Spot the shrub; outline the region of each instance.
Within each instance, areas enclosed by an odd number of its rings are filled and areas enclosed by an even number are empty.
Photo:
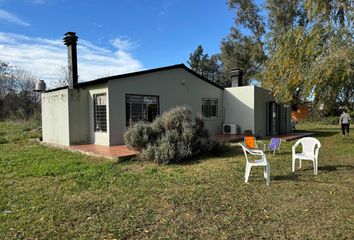
[[[156,118],[152,123],[138,123],[128,129],[124,136],[126,144],[130,147],[141,150],[141,153],[140,157],[145,160],[151,160],[165,164],[173,162],[178,163],[189,159],[198,155],[207,153],[216,154],[226,149],[225,145],[212,140],[204,126],[204,121],[199,115],[192,120],[192,111],[187,107],[176,107],[167,112],[160,117]]]
[[[131,127],[129,129],[125,134],[124,136],[126,144],[132,148],[140,150],[147,147],[147,146],[150,142],[154,141],[155,134],[153,128],[148,124],[143,122],[139,122],[137,123],[136,123]]]

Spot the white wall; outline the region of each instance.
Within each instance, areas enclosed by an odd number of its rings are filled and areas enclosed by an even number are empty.
[[[68,89],[65,89],[56,91],[42,94],[42,133],[43,141],[49,143],[58,144],[67,146],[70,145],[69,126],[69,108],[68,103],[69,98]]]
[[[89,95],[87,89],[69,89],[69,121],[70,145],[87,144],[89,141]]]
[[[173,107],[180,105],[188,105],[192,110],[193,114],[201,114],[202,102],[202,98],[218,98],[218,117],[215,119],[205,119],[206,126],[210,133],[214,134],[222,130],[223,113],[222,108],[222,90],[200,79],[187,71],[183,69],[173,69],[129,77],[123,79],[111,80],[108,83],[109,94],[110,130],[110,145],[123,144],[124,142],[123,135],[126,129],[126,113],[125,100],[126,94],[131,94],[154,95],[159,96],[160,106],[160,114]]]
[[[42,95],[42,123],[43,141],[46,142],[68,146],[70,145],[85,144],[89,142],[89,128],[88,109],[88,92],[83,89],[65,89],[56,91],[44,93]]]
[[[225,116],[224,122],[231,124],[236,124],[240,127],[241,133],[246,130],[250,130],[254,133],[255,129],[254,114],[255,103],[254,86],[243,86],[241,87],[225,88],[224,91],[223,97]]]

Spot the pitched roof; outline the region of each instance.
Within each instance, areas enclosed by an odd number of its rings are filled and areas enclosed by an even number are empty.
[[[194,75],[204,81],[218,88],[222,89],[224,88],[220,86],[214,82],[211,81],[199,74],[189,68],[183,64],[175,64],[177,65],[172,65],[163,67],[140,71],[129,73],[117,75],[109,76],[110,77],[99,78],[94,80],[83,82],[78,83],[76,86],[77,88],[94,85],[105,83],[106,83],[110,80],[115,80],[124,78],[129,77],[141,75],[151,73],[168,70],[175,69],[183,69]],[[45,92],[51,92],[68,88],[68,86],[63,86],[65,87],[61,87],[53,89],[48,90]]]

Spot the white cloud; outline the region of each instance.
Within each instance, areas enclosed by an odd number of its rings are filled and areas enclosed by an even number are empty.
[[[30,24],[21,19],[15,15],[4,10],[0,9],[0,20],[3,20],[7,22],[12,23],[19,25],[26,26],[30,26]]]
[[[130,39],[126,37],[120,37],[112,40],[112,45],[119,49],[121,51],[128,51],[134,49],[138,46],[136,42],[134,42]]]
[[[2,32],[0,32],[0,60],[6,61],[13,65],[18,65],[26,68],[46,81],[54,81],[58,79],[58,69],[67,64],[67,53],[66,48],[61,39],[51,39],[30,37],[22,35]],[[116,40],[112,40],[112,45],[117,48],[115,51],[103,48],[83,39],[79,39],[78,46],[78,61],[79,81],[86,81],[105,76],[119,74],[141,70],[143,69],[143,65],[139,60],[135,59],[129,51],[129,46],[134,46],[125,39],[123,43]]]

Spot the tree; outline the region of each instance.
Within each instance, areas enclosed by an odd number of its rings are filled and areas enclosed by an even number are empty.
[[[40,99],[37,93],[34,92],[35,82],[38,78],[32,73],[26,69],[15,66],[13,66],[6,62],[0,60],[0,109],[1,107],[0,116],[0,120],[7,119],[23,120],[27,120],[33,117],[35,110],[39,108]]]
[[[255,4],[253,0],[229,0],[228,5],[230,9],[235,10],[236,15],[235,20],[235,26],[231,28],[230,34],[222,40],[220,58],[223,65],[223,73],[229,75],[231,69],[237,67],[241,67],[245,73],[244,79],[248,81],[256,79],[256,75],[261,71],[263,63],[266,57],[264,47],[264,43],[263,39],[265,32],[265,26],[263,17],[261,17],[259,7]],[[248,34],[246,35],[239,30],[241,27],[247,30]]]
[[[189,61],[187,61],[187,62],[191,68],[191,69],[195,71],[204,77],[220,85],[221,86],[227,86],[230,84],[230,80],[227,77],[223,72],[223,68],[221,64],[219,55],[213,55],[209,57],[209,55],[208,54],[204,54],[204,50],[202,46],[200,45],[199,45],[194,52],[190,54]]]
[[[230,31],[232,31],[227,38],[223,39],[221,43],[221,49],[220,58],[223,65],[223,71],[225,75],[229,76],[232,68],[239,67],[244,70],[244,77],[245,81],[249,82],[251,80],[256,78],[256,74],[261,71],[261,64],[263,61],[263,54],[259,50],[257,41],[251,37],[242,35],[235,27]]]
[[[271,33],[274,37],[271,39],[273,47],[269,53],[268,58],[264,65],[264,70],[262,76],[262,82],[263,86],[271,90],[280,102],[297,103],[310,99],[316,104],[325,103],[326,109],[328,113],[336,109],[338,103],[350,106],[353,101],[353,86],[354,82],[353,75],[353,59],[352,54],[354,42],[352,25],[353,11],[348,11],[353,8],[353,2],[343,0],[341,1],[325,1],[307,0],[294,2],[292,16],[287,18],[293,20],[288,22],[287,30],[281,31],[271,28]],[[279,11],[273,6],[278,2],[286,2],[285,1],[269,1],[268,6],[271,10],[272,16],[279,16],[273,13]],[[274,19],[274,26],[279,26],[283,18]],[[306,15],[306,22],[302,21]]]
[[[53,88],[57,88],[61,87],[68,86],[69,82],[69,78],[68,67],[67,65],[62,65],[57,69],[57,73],[58,79],[52,85]]]
[[[248,82],[256,80],[264,87],[270,90],[279,102],[295,104],[310,100],[316,105],[324,103],[327,114],[336,109],[338,104],[352,106],[354,99],[353,57],[354,35],[354,0],[264,0],[266,4],[256,4],[256,0],[228,0],[228,7],[235,12],[235,22],[228,35],[221,42],[220,54],[216,55],[219,61],[214,61],[218,74],[222,73],[225,79],[229,80],[229,73],[232,68],[241,67],[245,73],[244,77]],[[191,67],[202,73],[209,69],[214,69],[210,63],[210,59],[200,46],[191,56]],[[213,75],[205,74],[209,79]]]

